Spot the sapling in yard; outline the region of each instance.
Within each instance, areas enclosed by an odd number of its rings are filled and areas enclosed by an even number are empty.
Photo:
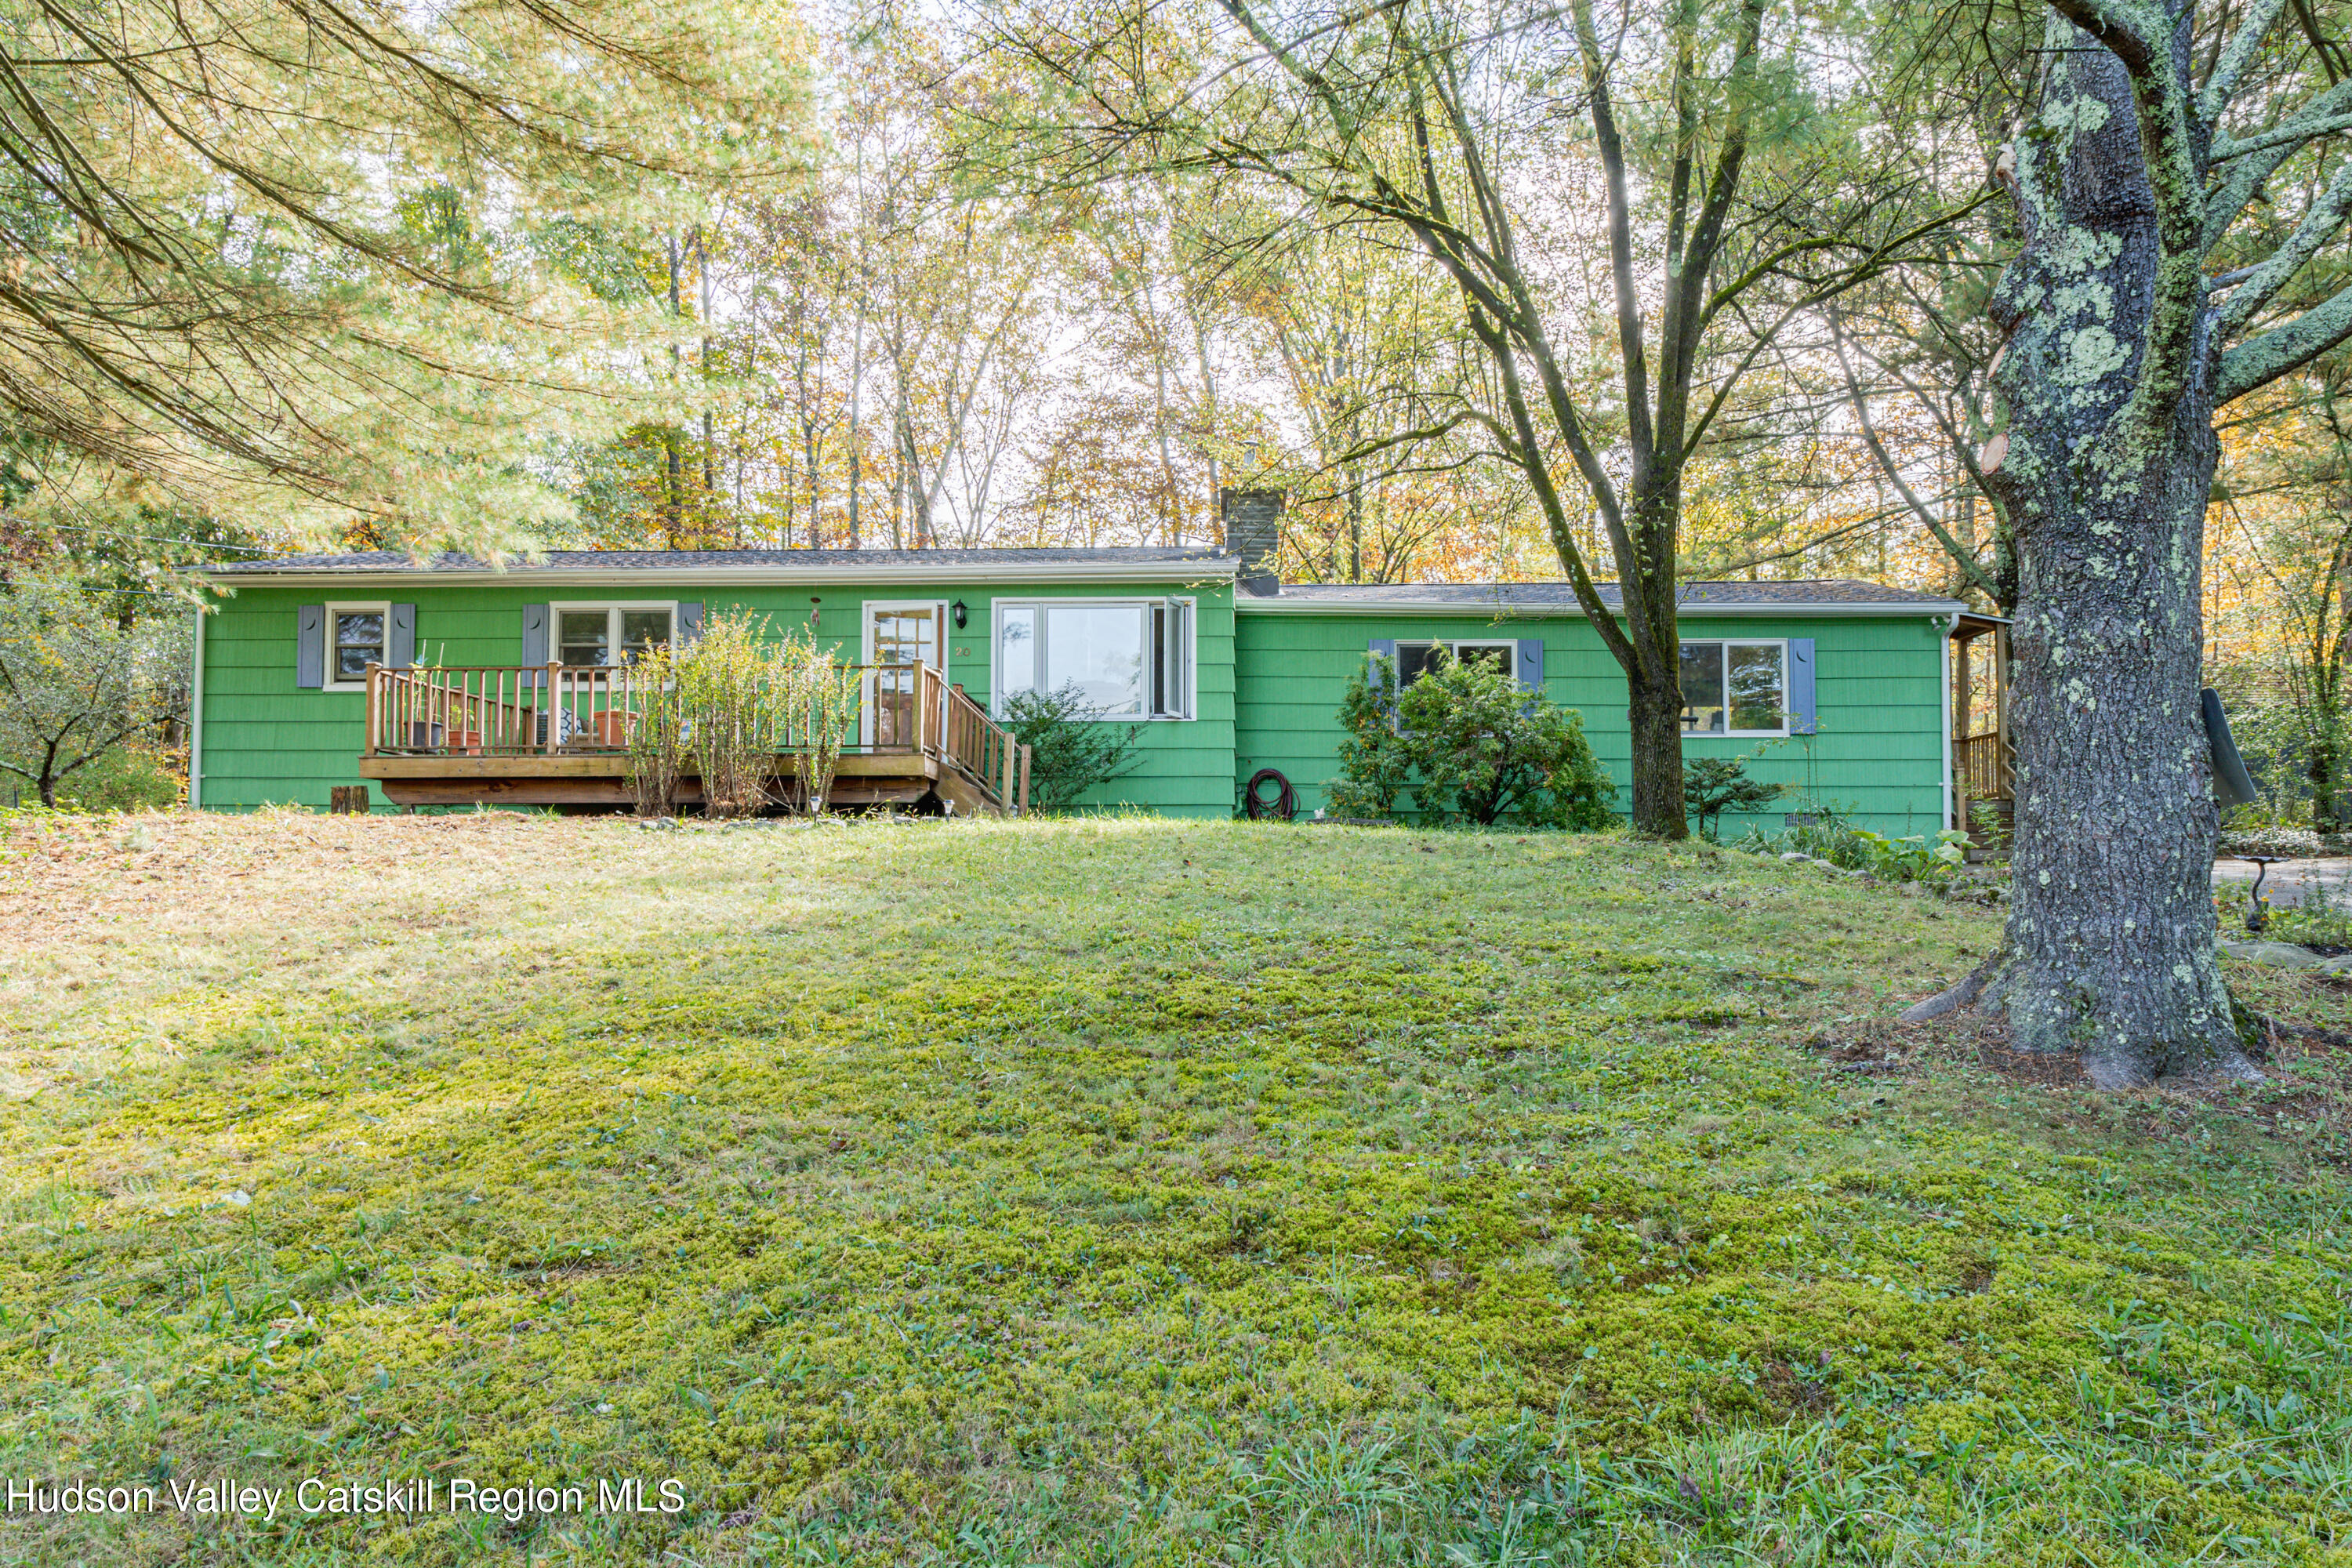
[[[1718,840],[1720,816],[1726,812],[1750,813],[1770,804],[1785,792],[1787,785],[1764,783],[1746,776],[1744,765],[1750,756],[1688,758],[1685,763],[1685,801],[1687,813],[1697,820],[1702,837],[1711,842]]]

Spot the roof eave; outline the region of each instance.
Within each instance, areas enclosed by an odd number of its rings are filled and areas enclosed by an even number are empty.
[[[1316,615],[1391,614],[1467,616],[1505,614],[1514,618],[1584,618],[1585,611],[1578,605],[1515,605],[1499,601],[1482,602],[1412,600],[1325,601],[1239,596],[1235,603],[1236,611]],[[1933,616],[1966,613],[1969,606],[1958,600],[1923,600],[1902,602],[1822,601],[1733,604],[1688,602],[1677,606],[1677,617],[1802,616]],[[1622,619],[1622,606],[1612,613]]]
[[[1083,563],[1010,564],[931,563],[784,568],[770,565],[667,567],[525,568],[509,570],[391,569],[381,567],[296,567],[277,571],[192,569],[192,574],[221,586],[257,582],[272,586],[308,583],[366,586],[530,584],[572,586],[655,583],[680,587],[881,583],[1133,583],[1205,579],[1230,581],[1239,570],[1237,556],[1151,563]]]

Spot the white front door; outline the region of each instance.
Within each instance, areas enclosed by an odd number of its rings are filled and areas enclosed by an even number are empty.
[[[925,666],[944,675],[946,668],[944,629],[948,608],[943,603],[925,601],[885,601],[866,604],[864,636],[864,661],[873,668],[867,679],[862,739],[869,748],[908,748],[924,739],[917,733],[920,714],[917,666]]]

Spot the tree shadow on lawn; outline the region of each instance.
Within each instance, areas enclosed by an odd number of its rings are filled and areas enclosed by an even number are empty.
[[[1956,1033],[1894,1029],[1895,976],[1946,971],[1996,918],[1725,856],[1611,840],[1072,823],[596,838],[611,929],[549,928],[526,986],[510,961],[530,919],[446,937],[439,993],[305,994],[184,1016],[184,1051],[15,1108],[0,1281],[0,1473],[294,1477],[361,1471],[506,1481],[678,1476],[690,1500],[680,1515],[194,1523],[175,1517],[42,1523],[23,1537],[32,1555],[268,1562],[367,1549],[431,1562],[533,1552],[583,1561],[1536,1561],[2033,1557],[2061,1538],[2104,1560],[2191,1553],[2227,1533],[2284,1561],[2320,1552],[2347,1482],[2346,1184],[2301,1131],[2221,1100],[2104,1099],[1988,1071]],[[547,908],[520,854],[514,909]]]

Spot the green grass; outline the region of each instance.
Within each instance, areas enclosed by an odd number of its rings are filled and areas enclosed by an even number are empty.
[[[646,831],[621,823],[339,821],[287,816],[163,826],[150,852],[103,823],[18,828],[0,910],[28,938],[0,969],[9,1101],[0,1170],[0,1476],[550,1481],[678,1478],[680,1514],[255,1521],[7,1519],[0,1561],[1150,1563],[2352,1562],[2352,1222],[2345,1057],[2313,1048],[2242,1092],[2103,1099],[1991,1074],[1956,1033],[1897,1032],[1886,1019],[1985,952],[1997,915],[1718,850],[1579,839],[1125,820]],[[2340,1020],[2347,992],[2307,975],[2246,973],[2251,996],[2281,1017]]]

